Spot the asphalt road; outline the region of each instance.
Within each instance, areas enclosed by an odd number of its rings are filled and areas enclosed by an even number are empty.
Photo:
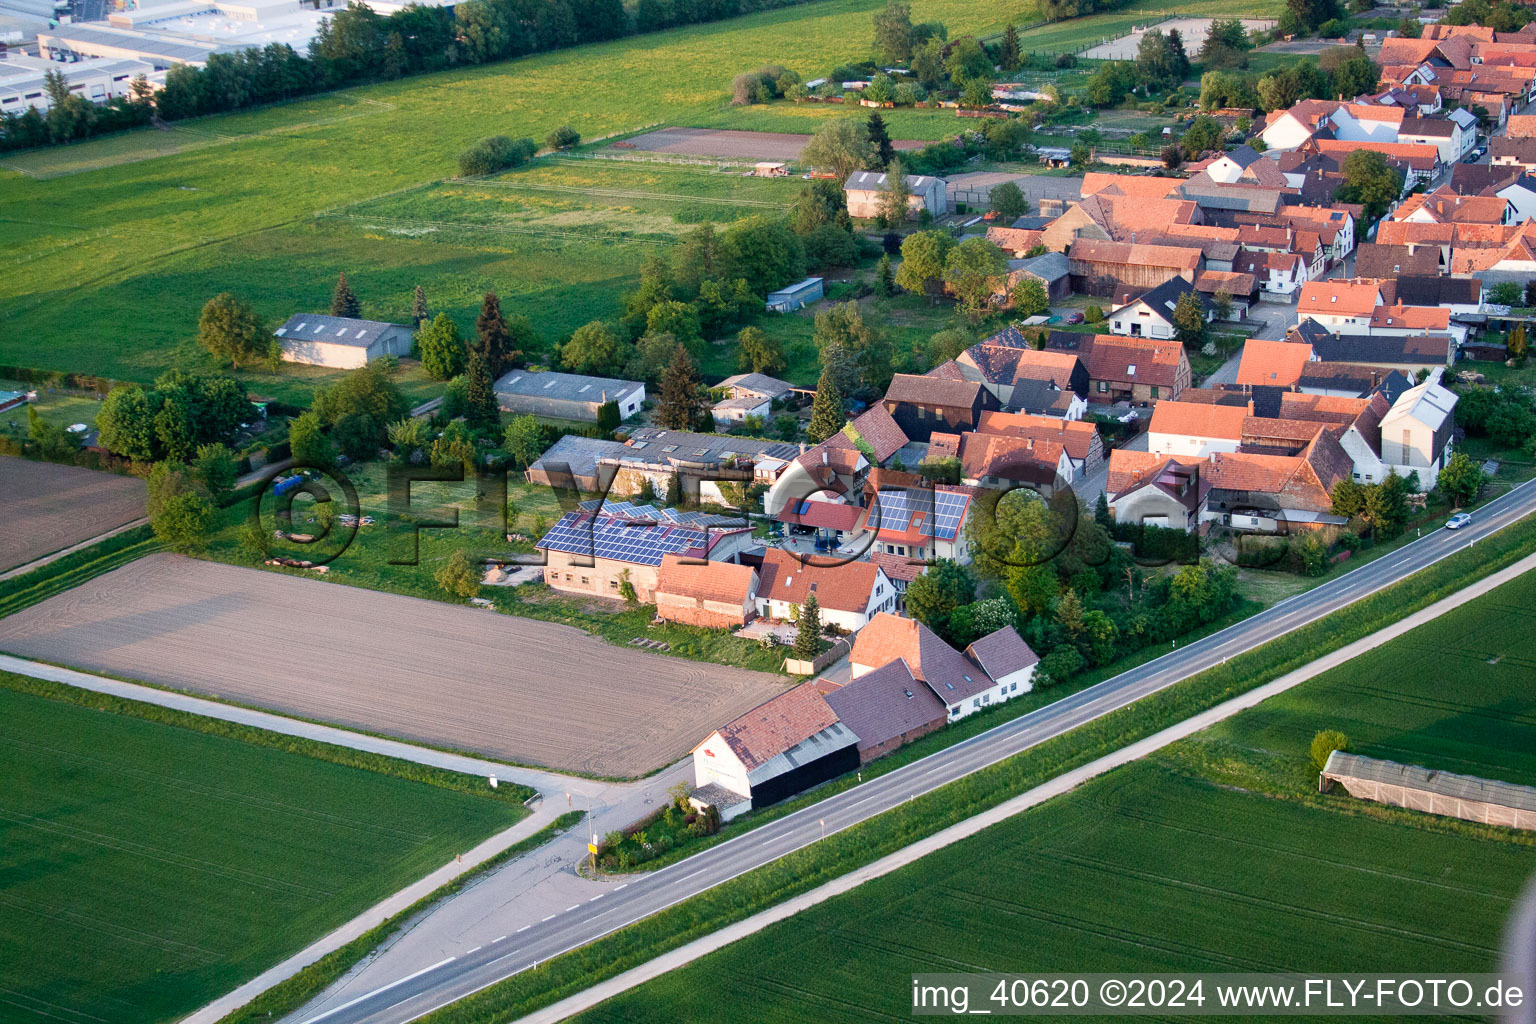
[[[925,793],[1012,756],[1324,616],[1406,576],[1536,510],[1536,481],[1525,483],[1476,512],[1471,525],[1459,531],[1439,530],[1253,617],[1061,700],[657,871],[636,876],[634,880],[461,956],[451,958],[308,1020],[330,1024],[403,1024],[677,903]]]

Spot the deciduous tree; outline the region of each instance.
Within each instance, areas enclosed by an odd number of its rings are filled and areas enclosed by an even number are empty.
[[[236,369],[244,363],[254,363],[265,357],[271,337],[261,318],[248,302],[224,291],[210,299],[203,308],[199,320],[198,343],[216,357],[229,360]]]
[[[445,313],[440,313],[416,332],[415,339],[423,369],[433,380],[447,380],[462,373],[467,362],[467,348],[456,323]]]

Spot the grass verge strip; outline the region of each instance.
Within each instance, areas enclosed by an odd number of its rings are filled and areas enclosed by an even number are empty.
[[[331,985],[371,952],[391,939],[412,919],[438,902],[458,893],[481,875],[540,846],[573,827],[583,819],[584,811],[566,812],[543,828],[478,865],[357,938],[306,966],[297,973],[265,991],[244,1006],[221,1018],[218,1024],[244,1024],[281,1018],[299,1009]]]
[[[503,781],[493,790],[484,778],[379,754],[272,731],[153,704],[9,672],[0,672],[0,685],[11,690],[235,740],[438,787],[443,789],[521,805],[536,794],[531,788]]]
[[[1150,696],[863,823],[843,831],[580,948],[541,964],[423,1018],[429,1024],[492,1024],[526,1014],[826,882],[995,805],[1016,794],[1287,673],[1390,624],[1514,562],[1536,548],[1536,519],[1527,518],[1480,542],[1336,612]]]
[[[147,523],[107,538],[98,543],[61,557],[27,573],[0,582],[0,619],[160,549],[160,545]]]

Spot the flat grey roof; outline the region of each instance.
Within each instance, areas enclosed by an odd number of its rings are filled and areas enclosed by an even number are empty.
[[[618,401],[644,386],[641,382],[549,371],[512,370],[496,381],[494,388],[498,394],[599,404],[605,401]]]
[[[409,329],[402,325],[384,322],[317,314],[296,314],[274,331],[274,336],[287,340],[314,342],[366,348],[376,342],[380,336],[391,329]]]
[[[172,61],[203,62],[212,53],[245,48],[214,45],[197,45],[166,38],[158,38],[102,28],[94,28],[70,24],[38,33],[39,41],[53,40],[45,45],[78,43],[99,46],[110,46],[165,58]]]

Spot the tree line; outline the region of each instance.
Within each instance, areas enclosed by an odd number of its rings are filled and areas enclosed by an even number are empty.
[[[100,108],[62,88],[63,115],[39,115],[34,108],[0,117],[0,149],[17,149],[72,141],[148,123],[152,113],[169,120],[233,111],[363,83],[496,61],[692,24],[711,22],[755,12],[796,6],[811,0],[640,0],[632,14],[620,0],[466,0],[451,8],[410,5],[385,16],[356,1],[323,22],[304,57],[286,44],[274,43],[233,53],[211,53],[204,68],[178,64],[167,72],[165,88],[152,98],[147,83],[129,99],[117,99]]]

